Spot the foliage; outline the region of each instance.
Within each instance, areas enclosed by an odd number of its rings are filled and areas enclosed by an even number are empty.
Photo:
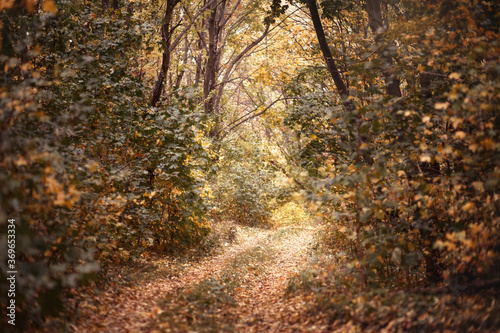
[[[275,172],[272,165],[266,162],[267,154],[256,136],[248,135],[247,139],[241,140],[235,138],[226,142],[222,149],[218,174],[213,186],[213,203],[212,214],[217,219],[234,221],[241,224],[253,226],[262,225],[269,225],[273,208],[275,208],[286,194],[275,181]]]
[[[307,299],[314,298],[308,307],[308,311],[311,315],[320,313],[328,319],[328,330],[332,331],[395,332],[431,332],[448,330],[459,332],[494,332],[500,324],[496,315],[498,308],[497,302],[498,296],[497,287],[491,287],[484,290],[473,290],[469,287],[464,286],[450,289],[443,292],[438,290],[425,293],[421,290],[391,290],[375,288],[362,288],[362,281],[356,279],[352,269],[341,269],[335,265],[327,265],[328,261],[308,268],[300,273],[289,281],[287,288],[288,297],[298,294]]]
[[[193,101],[196,91],[188,90],[178,92],[172,99],[170,105],[160,109],[144,109],[131,124],[136,130],[130,137],[129,151],[133,150],[135,155],[130,168],[120,171],[116,184],[117,192],[126,194],[129,201],[122,214],[120,222],[128,227],[128,236],[124,233],[120,241],[135,249],[151,246],[158,251],[178,251],[189,248],[198,243],[207,235],[210,230],[204,219],[204,206],[200,196],[202,186],[195,174],[203,173],[208,157],[196,138],[197,132],[196,126],[204,116],[197,113]]]
[[[40,316],[57,314],[61,288],[75,287],[78,281],[87,280],[111,261],[127,260],[132,255],[150,247],[163,251],[183,250],[199,243],[210,230],[203,219],[204,208],[199,196],[199,185],[193,174],[205,165],[203,150],[196,137],[200,118],[192,101],[196,94],[188,89],[172,97],[173,105],[159,109],[149,109],[143,104],[147,83],[141,80],[135,60],[152,31],[151,27],[136,20],[131,13],[140,8],[132,3],[126,10],[102,11],[101,3],[45,1],[40,9],[35,9],[29,0],[24,6],[3,9],[1,13],[2,35],[1,64],[3,69],[1,86],[2,184],[0,217],[3,236],[7,219],[16,218],[16,260],[22,274],[17,278],[18,321],[26,323],[32,321],[41,322]],[[2,260],[2,305],[6,298],[5,260]]]
[[[397,284],[400,275],[406,276],[407,286],[449,278],[447,282],[496,276],[499,250],[498,152],[499,123],[498,114],[498,26],[494,22],[495,8],[486,3],[474,4],[462,1],[453,11],[444,10],[446,1],[432,5],[401,2],[400,6],[406,16],[394,19],[393,26],[373,43],[353,31],[347,38],[353,50],[347,49],[343,59],[349,66],[350,97],[356,106],[351,110],[340,107],[338,98],[333,98],[321,87],[320,78],[305,82],[298,79],[289,86],[291,96],[306,94],[295,105],[288,119],[289,123],[298,123],[311,141],[302,151],[303,166],[310,169],[312,188],[315,193],[309,198],[324,206],[324,213],[331,218],[331,227],[327,232],[335,249],[349,257],[365,283]],[[404,92],[400,98],[384,94],[384,84],[379,71],[398,73]],[[387,51],[397,61],[393,65],[387,59]],[[363,45],[366,52],[355,53]],[[356,25],[355,20],[341,24]],[[383,46],[386,54],[376,52]],[[333,43],[342,46],[334,36]],[[342,28],[332,33],[342,34]]]
[[[253,226],[286,225],[272,241],[287,239],[312,226],[319,216],[324,222],[318,249],[346,271],[337,282],[317,281],[324,272],[306,270],[294,283],[327,295],[317,303],[345,325],[351,320],[362,330],[377,320],[374,330],[396,324],[370,308],[377,307],[400,319],[400,327],[418,331],[420,323],[408,324],[409,317],[427,321],[424,304],[432,304],[429,311],[446,311],[442,318],[454,327],[470,322],[474,329],[483,327],[466,312],[461,319],[451,315],[454,300],[460,305],[470,302],[489,314],[482,297],[443,296],[437,302],[411,290],[491,282],[500,272],[500,163],[499,4],[486,1],[351,1],[323,0],[319,4],[330,48],[322,41],[320,49],[309,18],[297,2],[251,0],[197,3],[172,1],[156,3],[86,0],[0,1],[0,223],[2,245],[7,238],[7,220],[16,219],[17,308],[17,322],[41,326],[60,310],[63,291],[108,275],[107,270],[151,250],[160,255],[214,253],[236,239],[235,223]],[[207,280],[182,301],[215,310],[219,299],[229,300],[224,280]],[[7,305],[6,255],[1,251],[0,302]],[[417,314],[402,318],[396,308],[411,303]],[[329,71],[319,55],[331,49]],[[431,317],[423,327],[442,329]],[[499,325],[490,315],[484,327]],[[244,256],[259,258],[258,247]],[[152,90],[159,99],[148,103]],[[411,292],[387,292],[397,287]],[[347,290],[345,298],[337,296]]]
[[[292,201],[278,207],[274,210],[272,215],[273,225],[282,226],[291,226],[310,225],[314,224],[315,220],[311,213],[304,209],[301,204]]]

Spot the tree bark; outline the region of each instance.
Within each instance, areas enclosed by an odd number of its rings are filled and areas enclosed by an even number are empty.
[[[167,2],[164,19],[164,23],[161,28],[161,31],[164,49],[162,56],[162,63],[158,77],[153,88],[153,89],[149,104],[154,107],[156,107],[161,95],[163,88],[164,81],[169,69],[170,63],[170,55],[171,51],[170,46],[172,31],[170,27],[175,6],[179,3],[180,0],[167,0]]]
[[[210,7],[211,11],[208,21],[208,51],[205,71],[203,93],[205,114],[215,114],[215,95],[211,94],[214,92],[216,84],[216,80],[220,59],[221,50],[219,48],[219,44],[222,27],[221,24],[224,17],[225,7],[225,1],[221,1],[220,3],[213,2]]]
[[[184,48],[183,54],[184,53],[182,62],[182,66],[186,66],[188,60],[189,42],[186,34]],[[184,76],[185,70],[183,67],[177,76],[177,77],[175,81],[174,87],[179,87],[181,84],[182,80]]]
[[[326,40],[325,34],[320,18],[317,7],[316,0],[309,0],[307,1],[311,16],[312,20],[320,47],[328,69],[338,91],[341,96],[342,100],[345,101],[344,104],[348,109],[352,109],[354,107],[350,101],[348,100],[349,94],[346,84],[344,82],[336,65]]]
[[[354,112],[356,108],[352,101],[349,98],[349,93],[347,86],[342,78],[334,60],[328,45],[317,7],[316,0],[308,0],[308,5],[315,30],[320,47],[328,69],[342,100],[342,103],[349,112]],[[366,164],[372,165],[374,161],[367,151],[360,151],[360,156]],[[358,140],[358,151],[359,148],[365,140],[358,132],[357,142]],[[358,125],[358,127],[361,126],[362,119],[358,116],[356,121]]]

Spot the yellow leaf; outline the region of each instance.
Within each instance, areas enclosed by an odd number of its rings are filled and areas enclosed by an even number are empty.
[[[440,110],[444,110],[448,108],[449,104],[448,102],[443,102],[445,103],[435,103],[435,109]]]
[[[457,131],[454,136],[455,138],[460,139],[464,139],[466,137],[466,133],[462,131]]]
[[[157,191],[153,191],[150,193],[146,193],[143,195],[150,198],[150,199],[154,197],[157,193]]]
[[[485,103],[481,103],[483,104],[480,104],[480,111],[485,112],[489,111],[490,107],[491,107],[490,104]]]
[[[56,194],[58,195],[57,196],[55,202],[54,200],[54,205],[59,206],[64,206],[65,204],[65,194],[64,192],[60,192]]]
[[[473,182],[472,185],[477,191],[483,192],[485,191],[484,187],[483,182],[477,181],[475,182]]]
[[[469,202],[465,204],[462,208],[463,211],[471,211],[475,209],[475,203],[471,202]]]
[[[482,229],[481,225],[480,225],[476,223],[475,223],[470,226],[473,236],[474,235],[475,235],[482,231]]]
[[[455,91],[451,91],[448,96],[448,99],[451,101],[457,100],[458,98],[457,92]]]
[[[71,197],[66,201],[66,205],[68,208],[72,208],[76,202],[78,202],[80,199],[80,191],[77,190],[75,185],[70,185],[68,189],[68,195]]]
[[[420,162],[426,162],[431,163],[431,156],[427,155],[421,155],[420,158]]]
[[[489,138],[487,138],[481,141],[481,145],[486,149],[489,150],[493,149],[495,144],[494,141]]]
[[[57,12],[57,9],[54,1],[52,0],[46,0],[42,2],[42,7],[43,11],[48,12],[54,14]]]
[[[98,163],[94,161],[91,161],[87,163],[86,166],[89,170],[90,172],[94,172],[98,170]]]
[[[452,124],[454,129],[456,129],[462,122],[463,124],[463,119],[455,117],[451,117],[450,120],[450,121]]]
[[[48,189],[50,193],[59,193],[63,191],[63,186],[52,176],[48,176],[50,177],[46,177],[44,182]]]
[[[0,11],[5,9],[9,9],[12,8],[15,2],[15,0],[0,0]]]
[[[20,156],[19,159],[14,162],[15,165],[19,167],[22,166],[26,166],[28,164],[25,158],[24,160],[24,157]]]
[[[460,78],[460,74],[456,72],[452,73],[449,76],[450,79],[455,80],[459,80]]]
[[[29,69],[30,71],[31,65],[30,63],[23,63],[25,64],[21,65],[21,69],[23,72],[27,72]]]
[[[456,250],[456,246],[455,243],[450,242],[446,241],[448,242],[444,242],[445,247],[446,246],[449,251],[454,251]]]
[[[433,248],[435,248],[440,249],[440,250],[444,248],[444,242],[440,240],[438,240],[434,243]]]

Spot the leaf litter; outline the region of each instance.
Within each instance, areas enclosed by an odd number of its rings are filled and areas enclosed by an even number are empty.
[[[308,300],[300,297],[284,297],[286,288],[291,277],[295,276],[307,265],[315,231],[315,228],[304,228],[284,227],[273,229],[245,228],[239,227],[237,242],[226,247],[225,251],[221,254],[198,261],[179,262],[170,258],[142,259],[136,269],[141,277],[127,283],[110,284],[104,291],[79,297],[77,318],[71,326],[75,332],[219,332],[225,331],[246,332],[306,332],[320,329],[303,318]]]

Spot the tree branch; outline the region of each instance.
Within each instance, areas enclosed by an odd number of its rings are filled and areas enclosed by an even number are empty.
[[[282,100],[282,95],[280,95],[280,97],[274,101],[269,105],[262,111],[252,115],[247,118],[243,119],[241,119],[251,114],[257,110],[259,109],[257,108],[250,112],[240,117],[234,121],[232,122],[223,129],[217,133],[217,136],[220,132],[225,131],[224,135],[222,136],[220,140],[223,140],[227,135],[228,134],[237,127],[246,122],[249,120],[261,115],[270,109],[273,105]]]

